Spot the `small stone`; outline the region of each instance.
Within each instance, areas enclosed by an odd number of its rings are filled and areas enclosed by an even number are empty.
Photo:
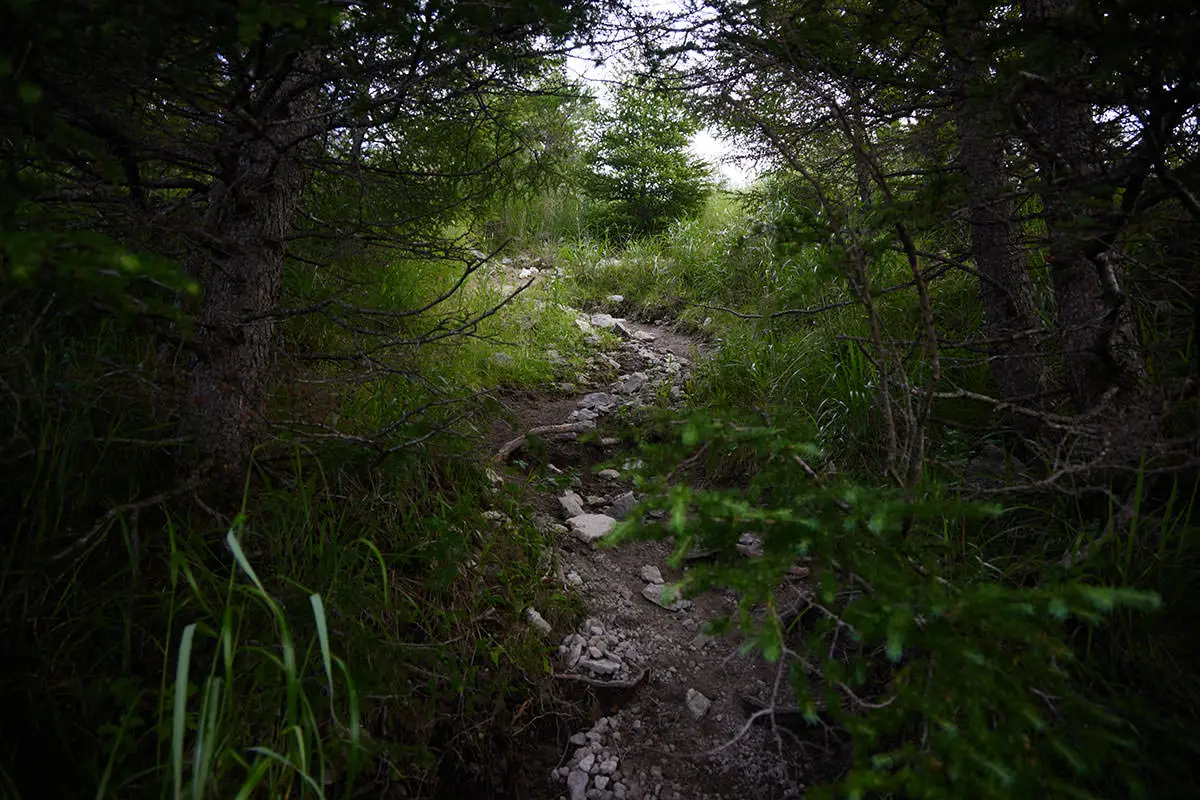
[[[604,652],[600,648],[595,646],[591,646],[588,651],[591,658],[596,659],[600,659],[604,657]]]
[[[691,602],[680,598],[680,592],[678,587],[668,587],[661,584],[647,584],[642,591],[642,596],[651,602],[665,609],[672,611],[678,611],[691,607]]]
[[[620,439],[616,437],[602,437],[600,440],[600,444],[603,446],[614,446],[620,444]]]
[[[568,490],[557,499],[564,513],[565,517],[569,518],[578,516],[584,513],[581,497],[573,491]]]
[[[598,475],[601,479],[610,480],[618,480],[620,477],[620,472],[613,469],[604,469],[599,472]]]
[[[604,392],[589,393],[579,400],[577,404],[580,408],[586,408],[603,409],[610,408],[616,405],[618,401],[614,395]]]
[[[619,294],[608,295],[608,301],[614,303],[619,304],[624,302],[624,296]]]
[[[500,367],[509,367],[514,363],[514,359],[512,355],[504,352],[497,352],[492,355],[491,359],[494,364]]]
[[[600,675],[612,675],[616,673],[621,666],[618,662],[607,659],[592,660],[594,659],[581,659],[578,666]]]
[[[630,394],[641,390],[648,382],[648,378],[644,372],[635,372],[622,379],[614,388],[617,393],[624,394]]]
[[[595,755],[589,752],[578,764],[578,769],[590,773],[596,760]]]
[[[592,327],[603,329],[607,329],[611,328],[616,324],[617,320],[610,315],[601,313],[592,315],[589,320]]]
[[[599,506],[604,502],[604,498],[594,495],[590,495],[586,497],[586,501],[587,505],[592,506]]]
[[[566,575],[567,582],[569,585],[577,588],[582,586],[584,582],[578,572],[572,571]]]
[[[613,793],[616,800],[627,800],[628,794],[628,787],[624,783],[618,782],[613,785]]]
[[[635,341],[651,342],[657,340],[658,336],[656,333],[645,331],[633,331],[633,337]]]
[[[611,775],[617,771],[619,764],[618,759],[609,757],[611,758],[604,761],[599,767],[599,772],[604,775]]]
[[[608,534],[616,524],[617,520],[610,516],[602,514],[590,514],[582,513],[568,519],[567,523],[579,540],[588,543],[593,543]]]
[[[578,747],[586,744],[586,738],[584,732],[578,732],[570,737],[568,741],[570,744]]]
[[[693,718],[698,721],[702,719],[707,713],[711,707],[711,701],[704,695],[695,689],[689,688],[686,694],[685,703],[689,712]]]
[[[588,320],[584,318],[576,318],[575,323],[581,332],[587,335],[591,335],[594,333],[594,329]]]
[[[651,565],[644,565],[640,571],[640,576],[643,580],[653,584],[663,584],[664,580],[660,570],[657,566]]]
[[[604,791],[611,779],[603,774],[596,777],[593,782],[596,788]]]
[[[552,627],[536,609],[530,607],[526,609],[526,617],[531,626],[542,635],[550,635],[552,631]]]
[[[628,515],[636,505],[637,501],[633,492],[629,490],[613,500],[608,510],[611,516],[620,519]]]
[[[623,320],[614,320],[613,329],[617,334],[626,339],[633,339],[635,335],[635,331],[628,323]]]
[[[652,778],[656,780],[661,780],[663,776],[662,772],[661,767],[657,766],[651,766],[650,773]]]
[[[587,772],[576,769],[570,772],[567,779],[567,784],[570,800],[586,800],[586,792],[589,780],[589,776]]]

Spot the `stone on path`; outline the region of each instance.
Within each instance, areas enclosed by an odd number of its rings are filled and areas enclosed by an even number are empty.
[[[601,329],[608,329],[613,327],[618,322],[611,315],[600,313],[591,316],[589,321],[593,327]]]
[[[598,475],[601,479],[610,480],[617,480],[620,478],[620,474],[617,470],[611,469],[606,469],[599,471]]]
[[[636,505],[637,501],[632,491],[627,491],[613,500],[609,507],[608,511],[610,515],[616,518],[621,519],[627,516],[633,509]]]
[[[623,320],[614,320],[612,328],[617,334],[626,339],[634,339],[636,335],[635,331],[628,323]]]
[[[582,499],[574,491],[568,490],[558,498],[559,503],[568,519],[584,514]]]
[[[647,384],[648,378],[644,372],[634,372],[619,381],[614,389],[617,393],[624,394],[629,394],[637,392]]]
[[[657,566],[651,565],[644,565],[640,571],[640,577],[644,580],[651,584],[663,584],[664,580],[660,570]]]
[[[589,776],[587,772],[576,769],[570,772],[567,779],[567,784],[570,800],[586,800],[586,792],[589,780]]]
[[[679,587],[668,587],[661,584],[650,583],[643,588],[642,596],[649,601],[669,611],[678,611],[688,608],[692,605],[690,601],[681,599]]]
[[[707,713],[711,707],[711,701],[704,695],[693,688],[689,688],[686,693],[685,702],[687,708],[692,717],[697,721],[701,720]]]
[[[577,405],[582,408],[602,408],[615,406],[618,402],[616,397],[610,393],[602,392],[588,393],[578,401]]]
[[[610,516],[602,514],[592,514],[582,513],[568,519],[567,522],[578,539],[586,543],[592,543],[609,533],[618,521]]]

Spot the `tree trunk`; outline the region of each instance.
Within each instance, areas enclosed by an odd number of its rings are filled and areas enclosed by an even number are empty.
[[[197,441],[203,469],[216,482],[235,485],[242,480],[252,451],[263,433],[274,353],[275,325],[269,314],[276,310],[283,283],[286,238],[296,213],[305,176],[300,152],[312,123],[308,120],[315,106],[316,92],[313,71],[318,59],[315,51],[306,51],[292,59],[284,78],[276,83],[271,97],[255,97],[234,116],[237,128],[221,159],[224,169],[210,191],[210,205],[204,225],[210,251],[202,260],[203,299],[198,318],[197,358],[192,371],[187,426]],[[250,108],[258,112],[251,122],[245,115]]]
[[[1097,128],[1087,98],[1083,55],[1068,41],[1051,39],[1054,46],[1040,45],[1041,56],[1033,66],[1042,68],[1029,91],[1031,145],[1038,163],[1045,222],[1049,239],[1049,261],[1057,314],[1057,330],[1064,355],[1067,386],[1079,410],[1092,409],[1113,386],[1134,391],[1146,372],[1131,311],[1120,286],[1120,270],[1110,246],[1097,249],[1100,204],[1112,201],[1096,192],[1098,173],[1096,161],[1088,151],[1088,137]],[[1051,25],[1065,31],[1075,0],[1023,0],[1023,19],[1035,30],[1052,31]]]
[[[994,99],[981,93],[987,73],[972,50],[972,37],[963,37],[963,50],[956,59],[954,81],[963,98],[956,111],[959,156],[966,181],[966,191],[974,261],[978,273],[983,307],[985,336],[989,344],[989,361],[1000,399],[1017,405],[1036,406],[1042,393],[1042,369],[1038,351],[1040,323],[1036,310],[1033,286],[1026,264],[1020,229],[1006,176],[1002,122]],[[1037,437],[1037,422],[1029,415],[1018,415],[1013,421],[1027,438]]]

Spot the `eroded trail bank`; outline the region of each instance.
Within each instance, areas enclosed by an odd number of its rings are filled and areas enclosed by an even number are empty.
[[[660,325],[643,325],[596,314],[580,321],[581,328],[613,328],[624,339],[619,349],[598,355],[591,361],[605,380],[576,385],[574,394],[512,398],[509,405],[510,446],[526,430],[543,429],[545,469],[570,487],[555,491],[532,491],[526,496],[539,510],[538,523],[557,534],[556,575],[566,591],[579,593],[588,608],[587,618],[574,630],[552,630],[539,619],[533,621],[556,648],[554,655],[555,680],[587,710],[565,738],[555,743],[556,761],[529,764],[543,774],[524,784],[546,786],[542,797],[587,800],[783,798],[803,796],[807,782],[825,777],[843,745],[834,733],[791,724],[799,715],[761,713],[762,709],[792,706],[787,676],[756,653],[742,653],[743,639],[735,634],[715,638],[704,631],[709,622],[737,610],[734,592],[712,592],[688,600],[677,597],[672,587],[683,574],[667,564],[673,540],[632,542],[615,548],[605,547],[606,533],[640,501],[628,471],[636,466],[636,442],[617,423],[641,405],[680,405],[695,361],[710,352],[703,342]],[[505,454],[504,474],[510,480],[522,479],[521,443]],[[797,570],[788,588],[801,596],[807,592],[804,570]],[[757,541],[747,535],[741,548],[745,557],[755,557]]]

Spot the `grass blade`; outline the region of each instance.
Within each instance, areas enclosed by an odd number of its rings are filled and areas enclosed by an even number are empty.
[[[172,760],[174,783],[174,797],[178,800],[182,799],[183,771],[183,760],[188,680],[192,647],[197,623],[191,623],[184,628],[181,638],[179,655],[176,671],[172,731]]]

